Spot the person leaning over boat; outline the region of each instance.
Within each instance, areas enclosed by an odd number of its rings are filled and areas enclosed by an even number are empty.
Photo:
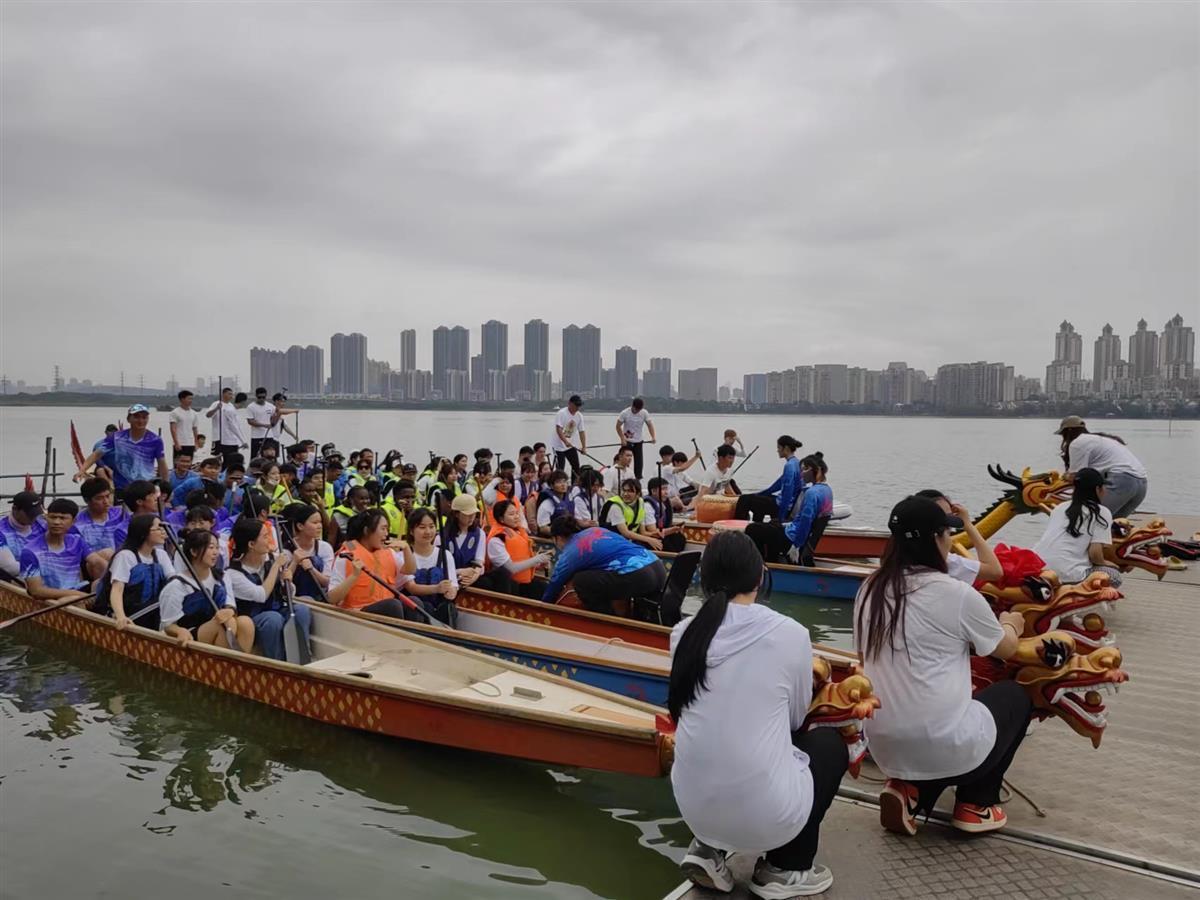
[[[581,529],[571,515],[564,515],[551,522],[551,533],[558,551],[557,560],[541,599],[547,602],[555,602],[569,581],[584,607],[591,611],[612,614],[614,601],[657,596],[661,594],[667,577],[665,566],[650,550],[631,541],[616,532],[601,527]]]
[[[646,505],[642,500],[640,484],[636,479],[628,478],[621,483],[619,492],[606,500],[600,515],[600,526],[616,532],[627,539],[645,546],[656,551],[662,549],[662,541],[654,535],[655,528],[652,522],[648,520]]]
[[[1004,570],[994,550],[978,530],[965,506],[953,502],[940,491],[935,489],[925,489],[917,492],[913,495],[933,500],[947,515],[961,520],[963,529],[976,552],[976,558],[954,552],[947,557],[947,571],[951,577],[972,585],[978,580],[983,583],[992,582],[1000,583],[1004,576]]]
[[[70,499],[60,498],[51,502],[46,513],[46,531],[25,543],[20,555],[20,574],[30,595],[41,600],[56,600],[76,596],[87,596],[89,583],[84,574],[89,555],[83,540],[71,530],[79,507]]]
[[[794,453],[803,444],[789,435],[781,435],[777,440],[777,454],[785,462],[780,476],[769,486],[756,494],[742,494],[738,499],[733,518],[742,520],[751,519],[758,523],[769,517],[774,522],[783,523],[791,516],[804,484],[800,469],[800,461]]]
[[[438,523],[432,511],[426,508],[418,508],[410,514],[408,524],[415,570],[403,574],[400,578],[404,592],[415,597],[432,615],[449,624],[453,616],[452,607],[459,588],[455,564],[452,556],[436,545],[438,534]]]
[[[1112,514],[1103,505],[1107,488],[1104,476],[1097,469],[1085,468],[1076,473],[1072,496],[1068,502],[1062,503],[1052,509],[1047,526],[1042,536],[1032,549],[1059,577],[1061,584],[1076,584],[1094,572],[1109,574],[1113,587],[1121,584],[1120,570],[1108,559],[1112,544]]]
[[[348,541],[332,567],[328,593],[329,602],[347,608],[400,619],[411,618],[405,604],[370,575],[381,580],[398,591],[404,582],[403,576],[416,571],[416,562],[412,550],[404,540],[389,544],[389,527],[386,515],[380,509],[369,509],[351,518],[348,529]]]
[[[1148,479],[1145,467],[1119,437],[1110,434],[1089,432],[1083,419],[1077,416],[1068,416],[1062,420],[1056,434],[1061,436],[1061,450],[1067,467],[1066,480],[1074,480],[1083,468],[1093,468],[1104,474],[1106,487],[1103,504],[1112,514],[1113,519],[1127,517],[1135,512],[1139,504],[1144,500],[1148,490]]]
[[[476,587],[504,593],[513,593],[531,599],[539,599],[542,591],[533,581],[535,570],[550,563],[552,556],[548,553],[535,554],[520,507],[514,500],[500,500],[493,509],[494,524],[488,534],[486,544],[487,572],[474,583]]]
[[[220,558],[219,540],[215,534],[200,529],[189,532],[183,539],[179,552],[191,564],[191,571],[184,565],[184,573],[174,575],[163,587],[159,596],[160,629],[184,646],[192,640],[217,646],[229,646],[225,632],[233,635],[239,648],[247,653],[252,650],[255,634],[254,622],[247,616],[237,614],[236,603],[217,568]]]
[[[286,593],[299,565],[298,559],[272,553],[272,539],[269,524],[259,518],[243,517],[232,528],[232,561],[226,573],[226,584],[236,600],[239,615],[247,615],[253,620],[258,641],[264,655],[279,660],[286,660],[283,630],[290,616]],[[301,603],[295,606],[295,617],[304,641],[308,642],[311,623],[311,611]]]
[[[1006,660],[1016,652],[1024,623],[1019,612],[993,613],[985,599],[970,586],[949,576],[946,563],[959,520],[925,497],[907,497],[894,507],[889,518],[890,535],[877,570],[866,579],[856,597],[853,622],[855,646],[882,705],[866,728],[873,758],[888,779],[880,796],[881,824],[891,832],[915,835],[918,812],[931,810],[944,789],[955,784],[957,797],[951,825],[968,833],[1002,828],[1007,818],[999,805],[1001,783],[1026,732],[1032,704],[1023,688],[1013,680],[997,681],[972,697],[971,653]]]
[[[694,836],[681,867],[695,884],[727,892],[735,886],[725,855],[739,850],[766,854],[757,860],[748,890],[760,898],[788,898],[822,893],[833,884],[829,868],[815,864],[821,824],[848,764],[847,748],[836,730],[825,728],[801,732],[812,698],[812,649],[808,631],[799,623],[755,602],[763,580],[764,562],[751,540],[740,532],[714,534],[700,562],[700,581],[705,600],[698,613],[673,627],[670,639],[671,658],[668,709],[676,725],[675,760],[670,777],[678,809]]]
[[[114,555],[94,608],[97,613],[112,615],[119,630],[127,627],[135,614],[157,602],[161,589],[175,573],[174,563],[164,548],[167,538],[166,527],[158,515],[144,513],[131,516],[122,546]],[[139,617],[137,624],[156,630],[159,626],[159,613],[155,612]]]
[[[799,463],[802,481],[805,486],[790,521],[765,523],[749,522],[744,532],[754,541],[766,561],[775,562],[790,552],[801,565],[813,567],[815,548],[831,516],[833,503],[832,489],[826,482],[828,467],[821,452],[818,451],[803,458]]]

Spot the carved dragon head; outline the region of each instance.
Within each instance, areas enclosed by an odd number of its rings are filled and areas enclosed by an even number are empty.
[[[1164,558],[1159,544],[1163,539],[1172,536],[1173,532],[1166,527],[1162,519],[1156,518],[1144,523],[1135,524],[1124,518],[1115,519],[1113,526],[1113,549],[1122,569],[1140,568],[1155,574],[1160,581],[1168,569],[1168,562]]]
[[[1122,593],[1111,585],[1109,575],[1095,572],[1078,584],[1062,585],[1053,570],[1045,570],[1039,575],[1026,577],[1019,587],[1000,587],[990,583],[979,588],[996,612],[1015,611],[1023,616],[1025,623],[1023,637],[1033,637],[1058,629],[1069,632],[1077,638],[1080,644],[1090,649],[1111,644],[1112,640],[1100,614],[1111,612],[1112,604],[1123,597]]]
[[[1008,503],[1020,514],[1049,513],[1053,507],[1069,498],[1071,491],[1071,486],[1058,471],[1052,471],[1034,474],[1027,466],[1019,476],[997,464],[987,466],[987,472],[995,479],[1011,487],[992,508],[1002,503]]]
[[[870,680],[848,661],[834,660],[814,655],[813,662],[813,699],[803,726],[805,730],[820,727],[836,727],[846,744],[850,761],[849,769],[853,777],[857,778],[867,749],[862,727],[864,719],[872,718],[881,701],[874,695]]]

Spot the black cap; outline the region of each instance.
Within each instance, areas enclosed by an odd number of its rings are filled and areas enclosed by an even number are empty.
[[[1107,484],[1107,480],[1105,474],[1093,468],[1087,467],[1079,470],[1075,475],[1074,481],[1075,485],[1085,487],[1098,487]]]
[[[25,514],[31,514],[40,515],[43,511],[42,501],[40,495],[31,491],[22,491],[13,496],[11,502],[12,508]]]
[[[917,539],[932,536],[939,531],[947,529],[958,529],[964,526],[961,518],[946,513],[937,502],[924,497],[910,496],[896,504],[889,517],[889,529],[896,538]]]

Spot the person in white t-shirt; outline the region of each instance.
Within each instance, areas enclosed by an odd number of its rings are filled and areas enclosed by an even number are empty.
[[[1060,504],[1053,509],[1045,531],[1033,550],[1064,584],[1079,583],[1095,570],[1109,574],[1113,587],[1121,584],[1120,571],[1106,558],[1112,544],[1112,516],[1102,504],[1106,490],[1104,476],[1095,469],[1085,468],[1076,473],[1073,493],[1069,502]]]
[[[624,481],[635,478],[636,457],[633,447],[629,445],[623,445],[614,456],[613,464],[603,470],[603,486],[605,497],[619,496]]]
[[[555,453],[554,470],[564,470],[566,462],[570,462],[572,476],[577,475],[581,466],[579,456],[580,452],[586,454],[587,446],[584,419],[581,412],[583,402],[579,395],[573,395],[569,398],[567,406],[559,410],[554,419],[554,433],[551,438],[550,447]]]
[[[674,626],[670,638],[671,660],[668,708],[676,727],[676,755],[670,778],[678,809],[694,836],[680,867],[695,884],[728,892],[735,886],[725,856],[738,850],[759,854],[748,889],[759,898],[784,898],[821,893],[833,884],[830,869],[815,863],[821,824],[849,762],[846,747],[833,728],[802,729],[812,697],[812,646],[806,627],[756,602],[764,563],[752,541],[741,532],[723,532],[712,537],[701,560],[700,581],[705,600],[698,612]]]
[[[699,483],[699,490],[697,498],[712,494],[720,496],[734,494],[733,476],[735,451],[731,445],[722,445],[717,452],[717,461],[713,467],[705,471]]]
[[[172,440],[173,450],[177,454],[183,451],[194,456],[200,433],[200,413],[193,408],[194,396],[192,391],[184,389],[178,392],[179,406],[172,410],[169,416],[169,426]]]
[[[235,395],[233,389],[227,387],[222,390],[220,399],[212,404],[205,413],[206,418],[213,419],[211,439],[214,453],[227,461],[243,447],[247,447],[248,443],[241,426],[240,415],[237,405],[237,397],[245,398],[244,394]]]
[[[994,551],[978,530],[965,506],[952,502],[945,494],[935,489],[917,491],[914,496],[931,499],[952,519],[956,519],[962,524],[953,526],[964,529],[978,557],[952,552],[947,559],[948,575],[972,586],[976,580],[999,583],[1004,578],[1004,570]]]
[[[258,387],[255,393],[255,400],[245,408],[245,417],[250,427],[250,449],[251,457],[260,457],[263,442],[271,436],[271,432],[278,420],[276,407],[267,400],[267,389],[263,387]]]
[[[616,421],[615,427],[620,444],[631,446],[633,454],[634,473],[631,477],[635,477],[640,481],[643,477],[643,431],[649,431],[649,443],[657,443],[654,425],[644,407],[644,399],[635,396],[630,406],[621,411]]]
[[[1020,613],[1008,612],[996,616],[980,593],[946,573],[955,520],[929,497],[907,497],[893,508],[888,522],[891,535],[879,569],[865,580],[854,603],[854,640],[882,706],[866,728],[873,757],[888,779],[880,798],[882,826],[893,832],[914,835],[918,812],[931,810],[945,787],[957,786],[952,826],[969,833],[1002,828],[1007,818],[999,805],[1001,782],[1027,729],[1032,704],[1023,688],[1012,680],[997,681],[972,697],[971,653],[1005,659],[1015,654],[1024,623]]]
[[[1094,468],[1104,476],[1106,488],[1102,503],[1112,514],[1113,519],[1127,517],[1135,512],[1139,504],[1145,499],[1148,489],[1148,479],[1146,469],[1120,438],[1114,435],[1089,432],[1083,419],[1077,416],[1068,416],[1062,420],[1056,433],[1062,437],[1061,451],[1067,468],[1067,479],[1072,481],[1083,468]]]

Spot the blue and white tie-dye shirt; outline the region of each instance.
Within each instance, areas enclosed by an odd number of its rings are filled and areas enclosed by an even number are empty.
[[[102,522],[98,523],[93,520],[86,508],[78,514],[70,532],[82,538],[88,553],[109,549],[114,551],[120,544],[116,538],[118,530],[122,524],[126,524],[128,517],[127,511],[118,507],[113,507],[108,510],[106,519]]]
[[[46,525],[42,519],[35,520],[26,532],[21,531],[12,519],[11,515],[5,515],[0,520],[0,537],[14,557],[19,563],[24,548],[29,542],[44,535],[46,531]]]
[[[108,436],[97,446],[112,455],[115,487],[120,489],[137,480],[153,480],[157,475],[157,461],[164,456],[164,445],[162,439],[148,430],[138,442],[132,439],[130,430],[125,429]]]
[[[51,550],[44,534],[25,545],[20,558],[20,574],[22,578],[39,577],[45,587],[63,590],[81,589],[87,582],[82,574],[82,565],[87,553],[83,540],[77,535],[69,533],[64,536],[62,550]]]

